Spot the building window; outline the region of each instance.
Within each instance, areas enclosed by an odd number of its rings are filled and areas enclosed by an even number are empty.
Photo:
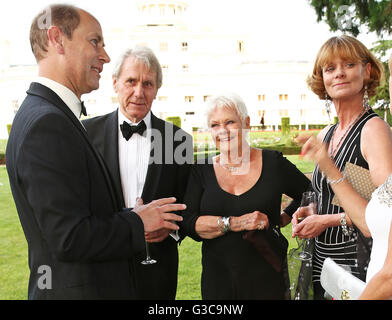
[[[184,114],[189,115],[194,115],[196,113],[192,112],[187,112]]]
[[[168,97],[166,96],[159,96],[158,98],[158,102],[159,101],[165,102],[168,101]]]
[[[300,98],[302,102],[303,101],[306,100],[306,94],[301,94]]]
[[[280,118],[281,117],[287,117],[288,115],[288,110],[286,109],[279,109]]]
[[[184,72],[188,72],[189,70],[189,65],[187,64],[183,64],[182,67],[182,71]]]
[[[185,96],[185,102],[189,102],[188,103],[194,102],[194,96]]]
[[[117,104],[118,102],[118,97],[116,96],[112,96],[111,99],[112,104]]]
[[[288,94],[279,94],[279,100],[282,101],[287,101],[288,99]]]
[[[188,51],[188,42],[181,42],[181,50],[184,51]]]
[[[163,72],[167,72],[169,67],[168,64],[163,64],[161,65],[162,69]]]
[[[177,14],[176,13],[176,10],[174,5],[169,5],[169,12],[173,15]]]
[[[207,101],[210,96],[211,98],[211,95],[204,95],[203,97],[203,101],[206,102]]]
[[[238,52],[240,53],[244,52],[244,42],[240,40],[240,41],[237,42],[238,45],[237,49],[238,47]]]
[[[159,5],[159,12],[160,16],[164,16],[165,14],[165,6],[163,5]]]
[[[266,97],[266,95],[264,94],[260,94],[262,95],[258,95],[258,101],[265,101]]]
[[[12,100],[12,101],[11,103],[13,108],[14,114],[16,114],[19,108],[18,100]]]
[[[167,52],[168,50],[168,43],[166,42],[160,42],[159,46],[159,50],[162,52]]]

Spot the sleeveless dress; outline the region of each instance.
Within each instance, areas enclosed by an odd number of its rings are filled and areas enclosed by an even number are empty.
[[[352,274],[365,281],[366,271],[371,248],[371,239],[367,239],[361,234],[359,230],[355,229],[351,236],[344,235],[341,226],[326,228],[320,235],[315,238],[315,246],[313,260],[313,277],[314,289],[321,288],[320,281],[320,276],[323,263],[328,256],[338,264],[346,266],[350,268]],[[377,115],[373,110],[369,109],[353,126],[348,133],[334,157],[334,161],[339,170],[343,171],[347,162],[355,164],[364,168],[369,169],[368,164],[361,154],[361,131],[366,122]],[[320,172],[318,166],[316,166],[312,178],[312,187],[317,192],[319,205],[318,214],[336,214],[345,211],[342,207],[334,205],[331,203],[334,196],[334,192]],[[336,124],[330,128],[323,141],[329,144]]]
[[[383,267],[387,255],[389,240],[389,234],[391,229],[392,217],[392,175],[390,175],[386,181],[373,192],[371,200],[370,200],[365,213],[366,222],[373,239],[373,245],[366,279],[367,284],[375,274]]]
[[[257,182],[247,191],[239,195],[235,195],[227,192],[220,187],[215,174],[213,164],[197,164],[192,167],[184,202],[188,206],[183,214],[182,231],[188,236],[197,241],[203,241],[202,248],[202,262],[201,291],[203,300],[276,299],[285,299],[289,285],[285,277],[285,272],[277,272],[249,242],[243,239],[244,232],[229,232],[219,237],[212,239],[202,239],[195,230],[195,225],[198,218],[203,215],[220,216],[238,216],[258,210],[267,215],[271,225],[279,224],[280,218],[282,194],[286,194],[295,200],[285,210],[289,215],[293,214],[300,204],[302,193],[308,189],[310,182],[298,169],[279,152],[267,150],[262,150],[262,172]]]

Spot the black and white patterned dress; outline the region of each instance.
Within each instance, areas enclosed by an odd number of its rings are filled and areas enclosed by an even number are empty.
[[[313,263],[313,282],[319,282],[322,266],[325,258],[330,257],[339,265],[349,266],[352,274],[365,281],[366,271],[371,245],[371,239],[365,239],[363,235],[356,229],[351,236],[344,235],[341,226],[326,228],[315,240],[315,249]],[[343,171],[347,162],[355,164],[364,168],[369,169],[368,164],[361,154],[361,135],[362,129],[366,122],[377,115],[373,110],[369,109],[352,127],[339,148],[334,158],[335,163],[339,170]],[[323,177],[317,165],[313,173],[312,182],[313,189],[318,193],[318,198],[319,206],[318,210],[319,214],[334,214],[344,212],[344,208],[331,204],[334,194],[332,189]],[[329,143],[336,125],[330,128],[323,141]]]

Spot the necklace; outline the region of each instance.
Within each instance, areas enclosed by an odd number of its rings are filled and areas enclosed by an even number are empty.
[[[231,173],[237,173],[242,171],[244,166],[249,166],[250,162],[250,149],[248,153],[247,151],[243,156],[238,159],[239,161],[240,162],[235,164],[237,165],[229,164],[223,159],[222,159],[220,155],[219,157],[216,161],[223,169],[227,170]]]
[[[236,166],[224,165],[219,162],[218,162],[220,166],[226,170],[227,170],[233,173],[235,172],[239,172],[242,166],[242,163],[240,166]]]
[[[331,140],[330,139],[329,156],[332,160],[333,158],[333,156],[340,146],[343,140],[354,125],[368,110],[368,108],[364,108],[363,110],[357,117],[348,127],[344,132],[340,139],[339,140],[335,148],[334,149],[333,142],[334,135],[338,126],[338,124],[337,123],[332,133]]]

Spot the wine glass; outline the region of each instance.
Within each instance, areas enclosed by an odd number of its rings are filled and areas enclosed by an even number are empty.
[[[141,264],[145,265],[149,265],[154,264],[157,262],[155,259],[153,259],[150,257],[149,246],[148,242],[145,239],[146,251],[146,259],[141,262]]]
[[[151,258],[149,249],[149,245],[146,239],[145,238],[146,256],[145,260],[141,261],[141,264],[145,265],[149,265],[154,264],[157,262],[156,260]],[[137,197],[135,207],[143,205],[143,200],[139,197]]]
[[[301,204],[298,212],[297,217],[298,222],[300,222],[310,215],[317,214],[317,203],[316,196],[315,192],[311,191],[307,191],[302,194]],[[296,239],[298,246],[293,253],[293,257],[303,261],[312,260],[312,253],[309,251],[310,243],[309,239],[300,239],[297,235]]]

